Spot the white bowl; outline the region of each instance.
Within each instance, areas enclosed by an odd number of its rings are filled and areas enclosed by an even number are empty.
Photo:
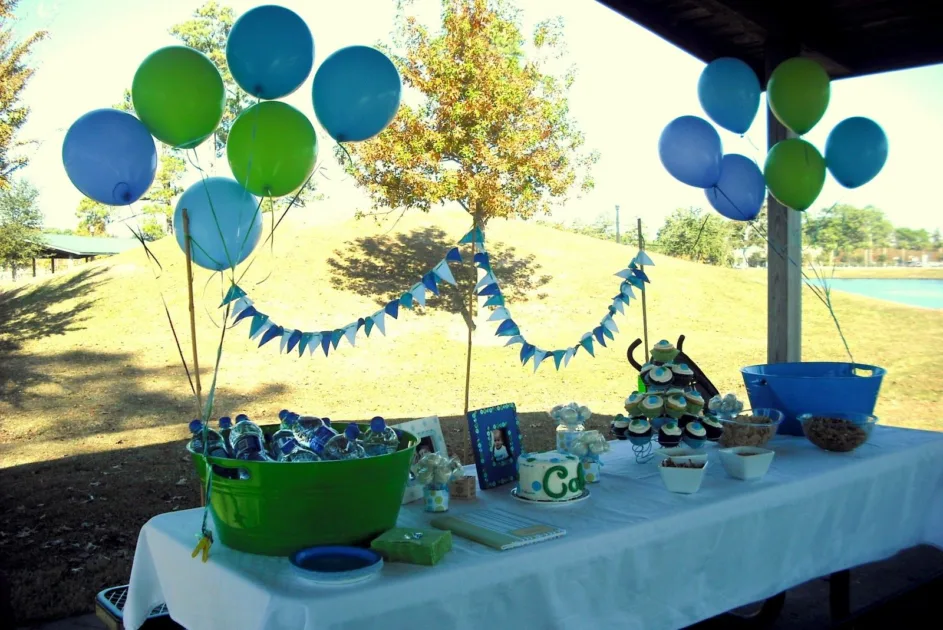
[[[718,450],[721,461],[727,473],[732,477],[743,480],[750,480],[762,478],[766,474],[775,455],[774,451],[760,447],[748,446],[740,446]]]
[[[663,466],[667,459],[661,462],[658,467],[663,481],[667,489],[672,492],[678,493],[689,494],[696,493],[699,489],[702,483],[708,463],[705,461],[704,465],[699,468],[676,468]]]
[[[669,448],[662,448],[655,451],[655,455],[663,459],[670,459],[678,463],[688,463],[693,462],[706,464],[708,460],[708,454],[702,450],[685,447],[673,447]]]

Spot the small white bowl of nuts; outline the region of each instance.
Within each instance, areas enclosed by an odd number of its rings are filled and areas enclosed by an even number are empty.
[[[723,424],[724,430],[719,441],[720,445],[725,448],[744,446],[759,447],[764,447],[776,433],[779,425],[785,417],[781,411],[769,408],[747,409],[735,417],[717,416],[717,420]]]

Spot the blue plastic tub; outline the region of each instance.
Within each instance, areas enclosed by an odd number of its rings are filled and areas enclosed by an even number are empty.
[[[796,417],[804,413],[852,413],[873,414],[882,381],[887,370],[876,366],[853,363],[807,362],[757,365],[745,367],[741,370],[751,408],[774,408],[784,412],[785,418],[777,431],[782,434],[803,436],[803,431]]]

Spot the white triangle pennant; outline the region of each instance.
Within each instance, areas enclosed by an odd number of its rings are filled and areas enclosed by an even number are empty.
[[[490,284],[498,282],[497,281],[493,274],[487,271],[479,280],[476,286],[476,291]]]
[[[603,326],[609,330],[614,333],[618,333],[619,330],[613,319],[611,317],[607,317],[601,322]]]
[[[619,271],[614,274],[616,276],[627,280],[634,275],[631,269],[627,268]]]
[[[426,288],[423,284],[419,283],[413,287],[410,292],[418,303],[422,306],[425,306],[426,302]]]
[[[631,299],[637,298],[636,297],[633,290],[631,285],[627,283],[624,283],[621,291],[623,295],[625,295]]]
[[[315,356],[315,351],[320,349],[320,345],[322,340],[322,334],[315,334],[309,342],[307,348],[310,356]]]
[[[373,319],[375,327],[385,336],[385,311],[382,309],[373,315]]]
[[[448,261],[444,259],[433,268],[433,273],[444,281],[454,286],[458,286],[447,262]]]
[[[533,359],[533,363],[534,373],[537,371],[541,363],[548,354],[548,352],[540,349],[536,349],[534,355]]]
[[[634,259],[636,263],[640,265],[651,266],[655,266],[655,263],[653,261],[644,250],[640,250]]]
[[[564,367],[567,367],[570,361],[575,353],[575,348],[572,347],[567,349],[564,358]]]
[[[231,316],[235,317],[244,310],[253,304],[252,300],[246,296],[237,299],[234,303],[231,312]]]
[[[290,337],[294,330],[290,329],[284,329],[281,336],[280,345],[280,353],[285,353]]]
[[[521,335],[516,335],[509,338],[504,347],[510,346],[516,344],[522,344],[526,341]]]
[[[497,307],[488,319],[488,321],[502,321],[507,319],[511,319],[511,315],[508,310],[504,307]]]
[[[475,253],[485,253],[485,250],[484,243],[480,243],[476,242],[474,244],[474,249]]]
[[[619,299],[613,299],[612,306],[621,314],[625,313],[624,307],[624,303]]]
[[[356,335],[358,330],[358,322],[353,322],[355,323],[350,324],[344,328],[344,335],[351,346],[355,346],[356,339]]]

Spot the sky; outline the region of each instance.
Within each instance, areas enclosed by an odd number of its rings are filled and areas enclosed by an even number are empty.
[[[703,192],[676,181],[663,169],[657,154],[657,139],[664,126],[677,116],[691,114],[706,117],[697,100],[696,84],[705,64],[593,0],[517,0],[527,34],[541,20],[557,16],[564,18],[568,59],[579,68],[570,99],[572,113],[586,136],[587,146],[602,154],[594,172],[596,189],[553,213],[554,220],[590,222],[620,206],[623,225],[641,216],[647,232],[656,228],[675,207],[708,206]],[[48,227],[75,228],[80,193],[70,184],[61,163],[61,143],[70,124],[87,111],[116,104],[141,61],[152,51],[177,42],[167,33],[172,24],[186,20],[203,0],[22,0],[17,12],[19,34],[46,28],[51,37],[37,46],[32,59],[38,70],[22,96],[33,111],[19,138],[38,140],[30,165],[20,173],[37,187]],[[830,176],[813,209],[843,203],[881,207],[895,225],[930,229],[943,228],[943,209],[934,190],[941,164],[932,158],[943,144],[943,118],[938,105],[943,101],[943,64],[924,68],[832,82],[831,102],[824,118],[805,138],[824,151],[825,138],[836,123],[850,116],[868,116],[885,128],[890,148],[887,164],[875,180],[856,190],[843,189]],[[306,19],[315,39],[315,66],[340,47],[389,40],[394,24],[395,0],[345,0],[341,2],[280,1]],[[369,210],[369,203],[351,180],[339,176],[323,141],[320,154],[335,176],[318,184],[328,199],[303,209],[325,222],[349,218],[357,209]],[[742,153],[761,164],[765,157],[766,103],[744,139],[720,129],[726,153]],[[299,108],[314,122],[310,79],[286,101]],[[435,0],[416,0],[413,11],[423,20],[435,25],[440,4]],[[264,2],[257,0],[229,0],[237,15]],[[217,172],[228,176],[228,169],[224,159]]]

